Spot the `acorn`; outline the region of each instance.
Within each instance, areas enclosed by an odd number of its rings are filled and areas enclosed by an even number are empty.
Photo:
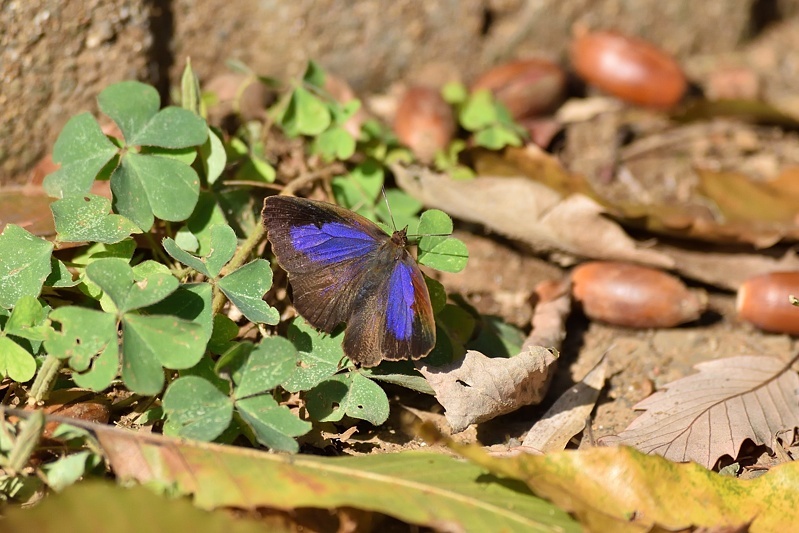
[[[619,262],[599,262],[585,263],[573,269],[571,275],[573,284],[572,295],[580,303],[586,315],[591,319],[615,325],[636,328],[667,328],[695,320],[706,310],[707,298],[703,290],[690,290],[679,278],[655,269]]]
[[[411,149],[421,162],[428,163],[432,161],[437,151],[446,148],[452,139],[455,132],[455,120],[451,106],[445,101],[438,90],[430,87],[416,86],[406,90],[397,108],[394,120],[394,131],[400,141]]]
[[[563,70],[556,64],[543,59],[528,59],[515,61],[494,67],[483,74],[473,83],[472,90],[489,89],[498,101],[505,105],[514,119],[519,119],[547,114],[555,109],[565,98],[566,76]]]
[[[799,295],[799,271],[787,271],[785,272],[774,272],[753,277],[745,281],[738,289],[736,307],[739,318],[752,324],[765,331],[795,335],[799,335],[799,308],[791,304],[790,297]]]
[[[674,58],[648,41],[609,31],[601,31],[578,36],[572,43],[570,53],[571,61],[576,71],[584,80],[610,94],[634,104],[659,108],[670,108],[681,100],[688,87],[686,76]]]

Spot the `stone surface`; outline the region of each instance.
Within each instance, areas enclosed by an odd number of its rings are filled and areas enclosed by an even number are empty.
[[[39,158],[50,150],[61,128],[72,115],[88,110],[96,111],[95,98],[101,89],[114,82],[126,79],[148,79],[147,65],[151,40],[148,25],[148,16],[142,2],[127,0],[22,0],[1,2],[0,11],[0,183],[23,182],[26,178],[25,171],[33,166]]]
[[[480,34],[483,15],[483,0],[444,0],[433,2],[414,0],[379,1],[320,0],[209,0],[199,3],[189,0],[177,0],[174,6],[176,63],[172,77],[178,74],[185,57],[189,54],[202,79],[219,70],[227,58],[239,59],[258,73],[279,76],[300,74],[308,58],[315,59],[332,72],[346,79],[357,92],[383,87],[388,82],[405,77],[412,70],[430,62],[451,62],[468,71],[480,51]]]

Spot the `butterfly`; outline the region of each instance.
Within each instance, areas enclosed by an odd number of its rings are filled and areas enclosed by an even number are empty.
[[[417,263],[407,250],[407,228],[395,231],[390,237],[378,226],[361,215],[329,203],[287,196],[266,197],[262,214],[268,237],[278,262],[287,273],[293,292],[293,304],[299,314],[318,330],[329,333],[342,323],[346,323],[343,345],[344,352],[350,360],[365,367],[375,366],[384,360],[418,359],[428,354],[436,344],[434,316],[426,283]]]

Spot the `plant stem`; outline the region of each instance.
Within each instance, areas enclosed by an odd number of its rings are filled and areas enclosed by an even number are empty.
[[[48,355],[38,373],[31,387],[28,402],[29,405],[35,405],[45,400],[48,396],[54,385],[57,376],[62,364],[61,360],[52,355]]]

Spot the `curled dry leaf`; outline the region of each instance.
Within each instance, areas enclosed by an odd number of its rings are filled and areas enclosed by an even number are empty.
[[[445,414],[453,432],[464,431],[470,424],[482,422],[513,411],[526,405],[540,403],[546,393],[552,372],[551,368],[558,356],[544,347],[532,346],[522,349],[522,353],[510,358],[491,358],[477,351],[469,350],[462,360],[440,367],[418,366],[419,370],[434,390],[436,398],[446,410]]]
[[[540,403],[547,391],[551,378],[554,373],[557,355],[538,343],[546,342],[559,349],[564,335],[566,318],[570,310],[568,284],[557,287],[546,283],[538,285],[537,292],[542,300],[536,308],[532,321],[533,329],[518,355],[510,358],[492,358],[471,349],[462,359],[442,367],[430,367],[420,363],[416,366],[435,392],[436,398],[445,409],[445,415],[454,433],[465,430],[471,424],[485,421],[516,410],[523,406]]]
[[[658,252],[645,248],[631,238],[614,222],[603,216],[604,208],[583,194],[574,194],[566,198],[544,185],[525,178],[483,177],[468,181],[456,180],[420,167],[404,167],[393,164],[392,169],[399,185],[407,192],[428,206],[443,210],[457,218],[482,224],[494,231],[526,243],[541,252],[560,252],[579,257],[630,261],[668,268],[674,264],[671,258]]]
[[[522,446],[536,449],[543,453],[564,449],[572,437],[582,431],[590,414],[594,407],[605,382],[607,365],[603,357],[600,362],[578,383],[565,392],[530,430],[523,441]]]
[[[675,381],[666,386],[666,390],[657,393],[637,404],[634,409],[647,410],[619,435],[601,439],[604,444],[623,444],[633,446],[646,453],[654,453],[677,462],[694,461],[709,468],[724,454],[735,459],[744,440],[749,439],[757,445],[771,446],[772,438],[776,433],[799,426],[799,403],[797,399],[799,376],[785,362],[773,357],[757,356],[739,356],[706,362],[696,366],[698,373]]]

